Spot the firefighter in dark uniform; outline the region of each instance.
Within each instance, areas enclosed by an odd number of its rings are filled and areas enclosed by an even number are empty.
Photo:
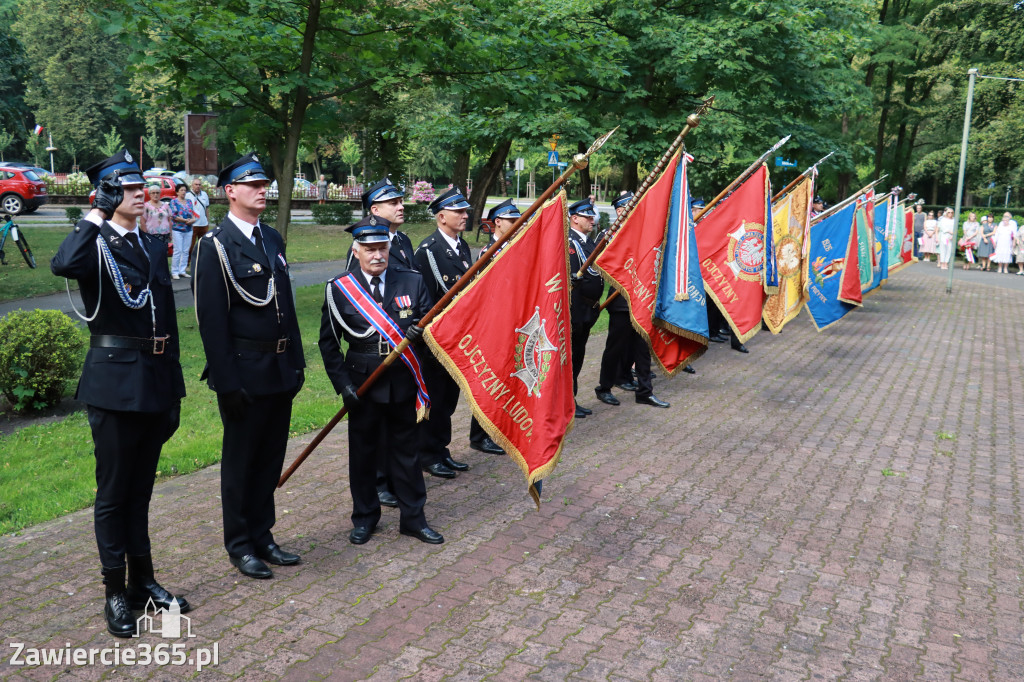
[[[394,362],[360,399],[356,391],[393,349],[371,323],[364,312],[373,301],[397,328],[396,343],[405,335],[415,344],[421,340],[422,330],[414,324],[431,309],[431,298],[421,275],[412,269],[389,265],[389,221],[372,214],[347,229],[354,237],[355,267],[327,283],[322,315],[319,345],[327,373],[349,411],[349,476],[353,506],[350,542],[361,545],[368,541],[381,517],[381,505],[376,489],[377,471],[382,468],[392,484],[401,516],[399,531],[431,544],[443,544],[443,537],[428,526],[424,513],[426,491],[417,456],[417,396],[420,389],[412,369],[401,360]],[[341,337],[347,341],[347,352],[341,351]],[[354,294],[365,298],[361,301],[348,298]]]
[[[604,282],[598,271],[591,266],[577,279],[576,274],[593,251],[596,245],[590,236],[594,228],[595,211],[593,205],[587,198],[571,204],[568,209],[570,224],[569,240],[568,244],[570,276],[574,279],[570,300],[571,342],[573,370],[573,380],[574,396],[578,391],[578,376],[583,364],[589,333],[599,317],[600,297],[604,287]],[[577,403],[575,411],[576,418],[583,418],[593,413]]]
[[[441,299],[449,289],[469,269],[472,259],[469,247],[460,234],[466,230],[468,202],[458,188],[453,188],[436,197],[429,207],[436,219],[437,229],[419,245],[415,255],[417,270],[422,274],[433,303]],[[424,470],[434,476],[453,479],[458,471],[467,471],[469,466],[452,458],[448,447],[451,441],[451,417],[458,403],[459,388],[441,364],[428,353],[424,353],[422,359],[431,401],[431,417],[420,427],[419,452],[420,463]]]
[[[604,352],[602,356],[599,383],[595,390],[596,396],[601,402],[615,406],[621,403],[611,392],[612,385],[617,385],[624,390],[633,391],[636,403],[666,408],[671,405],[653,395],[653,376],[651,370],[651,359],[649,347],[641,335],[634,329],[630,318],[628,302],[624,296],[618,295],[613,297],[606,307],[609,314],[609,325]],[[625,191],[611,203],[619,216],[634,195]],[[631,370],[635,365],[636,381],[632,379]],[[616,290],[609,287],[608,297]]]
[[[137,229],[137,219],[143,214],[145,180],[128,151],[124,150],[85,171],[97,190],[93,208],[60,245],[50,264],[53,274],[78,281],[92,339],[75,397],[86,404],[96,460],[96,490],[94,525],[105,589],[105,617],[108,631],[118,637],[136,635],[136,620],[131,609],[145,609],[151,599],[156,608],[170,608],[175,598],[182,613],[192,608],[185,599],[171,595],[155,581],[148,527],[148,511],[161,447],[177,429],[185,388],[179,360],[179,339],[165,243]]]
[[[390,246],[388,264],[389,268],[400,267],[416,270],[415,250],[409,237],[399,229],[404,222],[404,190],[387,177],[371,185],[361,196],[364,218],[372,215],[382,218],[389,223],[389,232]],[[377,485],[378,499],[381,505],[389,507],[398,507],[398,500],[384,470],[377,468]],[[349,255],[345,270],[351,271],[359,266],[353,250]]]
[[[280,549],[270,532],[275,522],[274,490],[281,472],[287,444],[292,401],[304,382],[304,358],[281,234],[258,219],[266,204],[267,177],[255,154],[247,154],[222,170],[217,186],[223,187],[229,202],[229,213],[218,227],[211,229],[196,245],[193,282],[199,328],[207,360],[202,377],[216,393],[223,427],[221,490],[225,545],[231,562],[245,576],[269,579],[273,574],[265,562],[277,565],[297,565],[300,556]]]
[[[488,248],[509,231],[521,214],[513,200],[509,198],[490,209],[487,216],[494,226]],[[471,448],[489,454],[499,455],[506,454],[504,450],[490,438],[474,416],[471,420],[469,437]]]

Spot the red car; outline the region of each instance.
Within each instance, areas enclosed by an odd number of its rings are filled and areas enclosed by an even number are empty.
[[[33,170],[22,168],[0,165],[0,212],[11,214],[31,213],[47,202],[49,198],[46,185]]]

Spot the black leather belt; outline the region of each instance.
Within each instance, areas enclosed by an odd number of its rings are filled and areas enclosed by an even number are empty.
[[[235,348],[239,350],[245,350],[257,352],[275,353],[279,354],[285,352],[289,344],[289,338],[282,338],[275,340],[268,341],[254,340],[237,337],[233,337],[232,341]]]
[[[387,356],[392,350],[390,344],[381,338],[377,343],[351,343],[348,348],[348,352],[382,356]]]
[[[90,341],[90,348],[116,348],[137,350],[155,355],[164,354],[166,342],[169,336],[153,338],[130,337],[111,335],[92,335]]]
[[[592,299],[585,297],[581,295],[580,297],[588,306],[593,307],[597,307],[600,303],[600,299]]]

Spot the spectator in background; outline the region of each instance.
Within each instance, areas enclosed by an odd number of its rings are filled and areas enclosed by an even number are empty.
[[[970,264],[975,262],[974,249],[977,248],[980,240],[981,227],[974,212],[970,212],[967,220],[964,224],[963,236],[960,241],[960,245],[963,249],[965,258],[963,268],[965,270],[970,270]]]
[[[193,210],[190,202],[186,197],[186,188],[183,183],[176,186],[176,197],[169,203],[172,220],[172,228],[171,232],[173,248],[171,271],[172,279],[177,280],[183,276],[187,278],[191,276],[187,272],[188,258],[189,254],[188,250],[191,244],[192,226],[196,220],[196,215]]]
[[[190,191],[186,193],[186,199],[191,202],[191,206],[196,216],[196,220],[192,227],[192,238],[189,246],[187,266],[190,262],[191,253],[194,249],[196,241],[205,235],[209,227],[209,223],[207,210],[210,205],[210,199],[207,193],[202,189],[202,182],[199,177],[195,177],[192,181]]]
[[[170,244],[171,221],[171,212],[168,204],[160,200],[160,193],[161,189],[159,184],[151,184],[148,189],[149,199],[145,203],[141,226],[142,231],[160,239],[165,245]]]
[[[920,203],[915,205],[915,210],[913,218],[914,241],[913,252],[913,256],[915,260],[920,260],[921,256],[921,247],[924,229],[924,224],[927,217],[922,204]]]
[[[924,221],[922,234],[920,251],[923,257],[923,262],[929,262],[931,255],[937,253],[937,235],[938,227],[936,217],[934,211],[930,211]]]
[[[318,204],[324,204],[326,200],[327,196],[327,192],[328,184],[323,174],[321,174],[317,183]]]
[[[938,245],[939,249],[938,267],[941,269],[948,269],[953,260],[954,251],[953,247],[957,228],[954,219],[954,209],[947,207],[938,219],[937,224]]]
[[[1006,212],[1000,223],[995,226],[993,236],[994,252],[992,256],[992,261],[998,264],[1000,273],[1008,273],[1008,264],[1012,261],[1014,245],[1016,240],[1017,226],[1010,213]]]
[[[1007,212],[1003,214],[1003,222],[1008,222],[1015,235],[1014,246],[1014,253],[1016,257],[1016,262],[1018,266],[1018,275],[1024,275],[1024,226],[1018,226],[1017,222],[1012,217],[1011,213]]]
[[[978,251],[979,262],[979,269],[986,271],[990,270],[991,257],[994,250],[993,242],[994,230],[994,223],[991,215],[982,216],[980,227],[980,235]]]

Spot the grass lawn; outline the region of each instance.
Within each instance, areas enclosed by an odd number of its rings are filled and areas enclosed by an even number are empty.
[[[50,260],[71,228],[63,226],[56,227],[32,225],[24,229],[38,265],[36,269],[29,268],[14,245],[9,242],[5,248],[8,266],[0,266],[0,301],[8,301],[64,291],[64,279],[53,276],[48,268]],[[295,263],[346,259],[351,248],[351,239],[342,226],[327,226],[293,223],[290,228],[287,248],[289,261]],[[412,223],[404,227],[415,247],[436,228],[433,223]],[[475,246],[473,235],[467,235],[470,246]],[[77,289],[77,282],[71,282],[71,289]],[[485,239],[481,238],[480,244],[486,244]]]
[[[94,463],[91,436],[84,412],[76,412],[59,421],[28,426],[0,439],[0,534],[5,534],[92,505],[95,496]],[[219,461],[222,430],[214,395],[199,378],[205,361],[193,308],[178,311],[179,332],[181,337],[181,362],[185,378],[187,395],[182,404],[181,427],[164,448],[158,467],[158,476],[184,474]],[[293,435],[321,428],[341,406],[325,372],[317,345],[323,290],[320,285],[297,290],[297,309],[307,365],[305,385],[294,402],[290,429]]]

